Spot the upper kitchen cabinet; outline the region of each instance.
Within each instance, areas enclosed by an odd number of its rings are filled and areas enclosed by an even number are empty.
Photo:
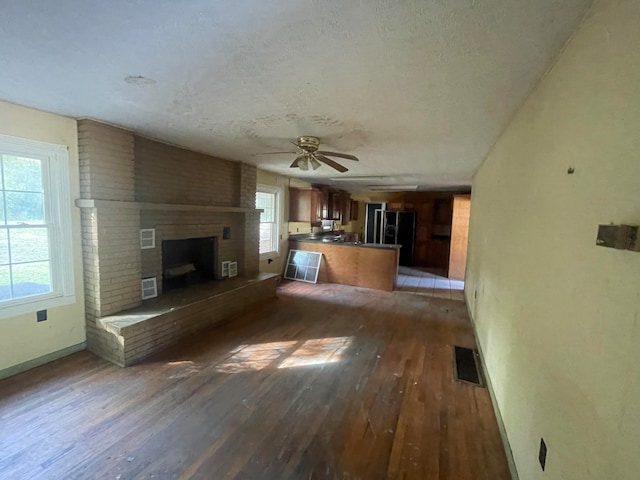
[[[323,216],[323,210],[325,206],[323,199],[323,192],[315,187],[309,188],[297,188],[289,187],[289,222],[317,222],[321,220]]]
[[[359,202],[355,200],[350,200],[350,215],[349,219],[352,221],[357,221],[358,219]]]
[[[351,219],[351,200],[349,192],[329,188],[325,186],[315,185],[310,188],[289,188],[289,221],[294,222],[316,222],[322,220],[333,220],[347,222]]]

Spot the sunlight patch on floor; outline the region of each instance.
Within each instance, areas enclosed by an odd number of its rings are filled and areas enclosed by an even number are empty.
[[[310,339],[303,342],[293,341],[274,342],[248,345],[241,345],[231,351],[231,355],[226,361],[215,368],[216,372],[227,373],[238,373],[248,371],[261,370],[274,364],[278,364],[277,368],[287,368],[335,363],[340,361],[344,352],[352,343],[352,337],[327,337],[329,338]]]
[[[330,338],[316,339],[307,340],[294,352],[280,364],[278,368],[286,368],[315,365],[333,363],[339,362],[344,351],[349,347],[352,342],[352,337],[334,337]]]
[[[268,366],[296,345],[298,341],[287,341],[283,342],[275,342],[241,346],[240,349],[235,349],[236,352],[223,363],[216,368],[216,371],[224,373],[236,373],[253,370],[260,370]]]

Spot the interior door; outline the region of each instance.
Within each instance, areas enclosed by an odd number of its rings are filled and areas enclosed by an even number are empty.
[[[365,243],[380,243],[380,226],[382,225],[381,218],[381,212],[386,208],[384,203],[366,203],[365,228]],[[377,210],[379,214],[375,214]]]

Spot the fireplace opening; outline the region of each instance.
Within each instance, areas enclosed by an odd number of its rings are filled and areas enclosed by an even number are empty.
[[[162,242],[162,256],[163,290],[170,290],[180,288],[199,283],[205,283],[215,279],[215,273],[217,241],[216,237],[205,237],[176,240],[167,240]]]

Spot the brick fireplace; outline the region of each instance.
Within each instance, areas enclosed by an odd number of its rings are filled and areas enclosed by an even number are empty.
[[[221,281],[220,265],[222,261],[238,261],[239,276],[251,277],[258,273],[259,211],[255,210],[256,168],[246,164],[218,159],[141,137],[129,131],[89,120],[81,120],[78,124],[80,159],[81,198],[76,203],[81,209],[86,310],[87,344],[91,351],[121,365],[133,363],[126,358],[126,338],[106,326],[105,318],[117,317],[144,306],[141,295],[141,279],[156,278],[160,297],[164,294],[163,288],[180,282],[166,278],[168,265],[163,264],[163,245],[193,239],[207,239],[213,249],[209,268],[200,265],[201,274]],[[152,229],[155,234],[155,248],[140,249],[140,229]],[[188,264],[203,263],[194,259],[181,268],[169,271],[168,277],[189,269]],[[135,355],[136,360],[153,349]],[[176,338],[185,332],[176,331]]]

